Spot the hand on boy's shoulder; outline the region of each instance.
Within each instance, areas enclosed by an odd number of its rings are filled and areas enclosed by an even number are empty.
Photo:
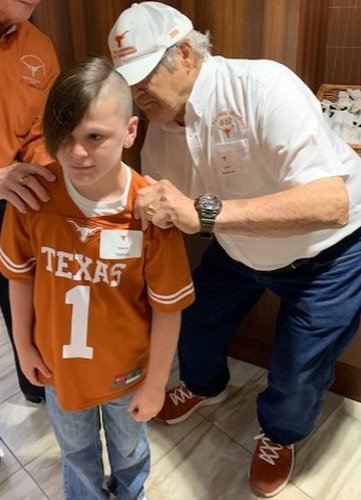
[[[39,181],[37,178],[38,176],[48,182],[52,182],[56,180],[55,174],[48,168],[37,164],[21,163],[20,162],[0,170],[0,199],[6,200],[10,203],[22,213],[26,213],[27,209],[39,210],[41,207],[41,202],[47,202],[49,198],[48,192]]]

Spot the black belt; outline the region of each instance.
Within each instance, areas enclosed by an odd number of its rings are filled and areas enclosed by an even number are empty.
[[[304,264],[310,261],[312,259],[310,258],[306,258],[302,259],[299,259],[294,261],[294,262],[287,266],[269,271],[264,271],[270,274],[279,274],[286,273],[295,272]]]
[[[269,271],[265,271],[266,273],[273,274],[293,273],[298,272],[299,268],[313,260],[325,257],[327,258],[328,254],[335,250],[337,246],[342,244],[349,239],[351,239],[359,235],[361,236],[361,226],[352,233],[330,247],[322,251],[314,257],[297,259],[293,262],[287,266]]]

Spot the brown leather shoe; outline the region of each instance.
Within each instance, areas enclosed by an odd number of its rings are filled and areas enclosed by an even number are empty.
[[[156,421],[163,424],[175,424],[185,420],[200,407],[203,406],[213,405],[222,402],[227,396],[227,390],[222,391],[221,393],[214,397],[204,397],[195,395],[186,387],[184,383],[182,383],[173,389],[166,392],[165,401],[163,407],[154,419]]]
[[[271,497],[276,495],[285,488],[288,483],[292,473],[294,465],[294,445],[285,446],[272,442],[263,432],[255,437],[257,443],[249,470],[249,483],[252,490],[257,496],[264,497]]]

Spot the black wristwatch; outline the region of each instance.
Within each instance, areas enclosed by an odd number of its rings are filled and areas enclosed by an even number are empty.
[[[204,238],[211,238],[213,234],[213,230],[216,218],[220,212],[222,207],[222,202],[217,196],[207,193],[197,197],[194,202],[194,205],[198,213],[201,225],[200,236]]]

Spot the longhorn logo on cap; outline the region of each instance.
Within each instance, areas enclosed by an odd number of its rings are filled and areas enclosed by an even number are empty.
[[[117,35],[116,34],[115,39],[118,45],[118,48],[121,48],[122,41],[125,36],[129,31],[130,30],[128,30],[123,33],[119,35]]]

